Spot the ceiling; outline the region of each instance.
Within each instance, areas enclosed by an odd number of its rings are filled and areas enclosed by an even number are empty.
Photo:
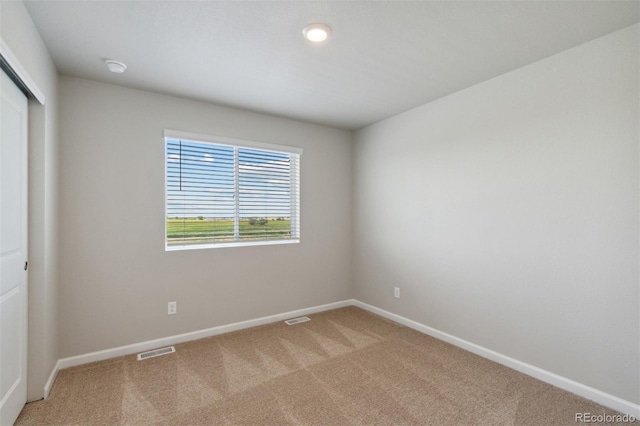
[[[640,21],[639,1],[252,1],[44,1],[24,0],[25,5],[51,54],[59,73],[348,129],[357,129],[620,29]],[[323,22],[333,27],[333,37],[320,45],[313,45],[302,38],[302,27],[313,22]],[[110,74],[103,61],[108,58],[119,60],[129,65],[125,74]]]

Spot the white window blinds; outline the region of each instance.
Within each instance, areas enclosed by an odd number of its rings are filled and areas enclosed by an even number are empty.
[[[299,192],[299,161],[301,149],[219,138],[207,138],[222,141],[217,143],[193,138],[176,137],[176,133],[165,132],[166,156],[166,249],[172,249],[244,244],[298,242],[300,237]],[[270,148],[261,150],[261,145]]]

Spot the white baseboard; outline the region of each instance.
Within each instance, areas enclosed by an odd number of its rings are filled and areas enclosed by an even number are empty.
[[[620,412],[640,418],[640,405],[623,399],[507,356],[401,316],[354,299],[350,299],[341,301],[254,319],[157,339],[62,359],[58,360],[45,386],[44,393],[47,399],[59,370],[80,365],[145,351],[161,347],[204,338],[301,316],[348,306],[356,306],[363,309],[441,340],[550,384]]]
[[[61,360],[58,360],[54,366],[49,376],[44,388],[44,399],[47,399],[49,395],[54,383],[58,373],[61,368],[60,366],[61,364]]]
[[[165,346],[177,344],[213,336],[239,330],[271,323],[296,317],[353,305],[354,301],[350,299],[341,301],[293,311],[263,317],[235,323],[210,328],[182,334],[146,341],[138,343],[66,358],[60,359],[56,365],[57,370],[118,357],[141,352]],[[56,376],[52,372],[52,377]],[[47,391],[45,387],[45,395]]]
[[[508,367],[565,390],[612,409],[633,416],[637,419],[640,418],[640,405],[615,396],[556,374],[499,353],[435,329],[401,316],[354,299],[354,305],[368,311],[431,336]]]

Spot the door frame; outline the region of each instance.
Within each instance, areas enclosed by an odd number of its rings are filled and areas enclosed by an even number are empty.
[[[45,105],[45,96],[39,88],[1,37],[0,38],[0,67],[7,74],[20,90],[24,92],[28,99],[36,99],[41,105]]]
[[[45,145],[45,105],[46,99],[44,94],[26,69],[1,36],[0,37],[0,67],[10,78],[19,89],[27,96],[28,104],[29,129],[27,139],[27,149],[31,152],[31,146]],[[39,334],[38,325],[31,322],[31,317],[38,307],[34,301],[35,293],[34,284],[42,287],[43,283],[33,282],[33,273],[28,273],[27,278],[27,377],[27,402],[47,397],[47,383],[40,377],[44,375],[45,381],[50,372],[47,371],[50,367],[32,358],[33,354],[37,354],[43,350],[42,344],[32,339]],[[31,199],[32,173],[30,154],[29,154],[27,173],[28,178],[27,193],[28,202],[27,213],[27,229],[29,229],[32,221],[33,213]],[[42,259],[31,259],[32,237],[29,233],[27,257],[30,259],[29,270],[36,270],[40,268],[37,264]]]

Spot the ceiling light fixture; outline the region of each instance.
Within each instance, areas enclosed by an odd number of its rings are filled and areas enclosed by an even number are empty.
[[[303,34],[306,39],[310,41],[315,43],[319,43],[325,41],[331,34],[331,29],[328,25],[319,23],[315,23],[307,25],[303,29]]]
[[[114,73],[123,73],[127,68],[127,66],[123,63],[114,60],[108,59],[105,62],[105,63],[110,71]]]

